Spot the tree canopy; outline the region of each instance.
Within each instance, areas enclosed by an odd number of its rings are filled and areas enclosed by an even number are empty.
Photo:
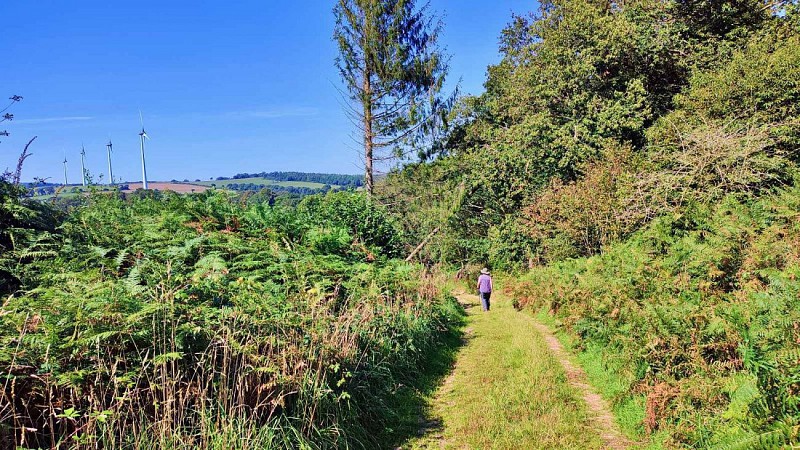
[[[345,88],[344,94],[351,103],[346,111],[363,139],[366,191],[371,194],[374,189],[374,162],[404,153],[432,129],[446,102],[439,96],[447,71],[447,59],[437,46],[442,24],[430,15],[428,2],[418,8],[413,0],[339,0],[334,9],[336,21],[334,37],[340,51],[336,60]]]

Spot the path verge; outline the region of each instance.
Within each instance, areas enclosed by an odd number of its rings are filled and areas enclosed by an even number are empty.
[[[458,296],[468,313],[464,333],[465,343],[458,354],[451,374],[430,399],[430,406],[419,420],[420,436],[401,445],[403,449],[601,449],[608,448],[582,398],[583,392],[571,384],[568,373],[548,347],[548,342],[538,330],[532,317],[515,311],[507,297],[498,296],[490,313],[481,312],[476,295],[463,295]]]
[[[562,366],[571,385],[581,393],[583,399],[586,404],[596,428],[608,449],[615,450],[624,450],[629,448],[634,444],[622,434],[615,422],[610,406],[592,387],[588,382],[586,374],[581,368],[570,361],[568,353],[550,329],[543,324],[534,321],[534,327],[544,338],[548,348]]]

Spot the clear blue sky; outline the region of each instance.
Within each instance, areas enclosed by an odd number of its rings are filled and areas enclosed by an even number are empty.
[[[148,178],[152,180],[193,179],[247,172],[290,170],[361,174],[360,161],[350,125],[340,106],[338,73],[333,65],[337,49],[332,41],[333,0],[292,2],[256,0],[221,2],[147,0],[136,2],[100,0],[56,1],[1,0],[0,15],[3,19],[3,67],[0,71],[0,99],[19,94],[25,99],[12,109],[16,120],[0,124],[13,135],[0,139],[0,171],[13,165],[27,138],[39,135],[23,173],[24,180],[41,175],[59,183],[63,178],[62,160],[66,151],[71,183],[80,178],[79,152],[82,141],[87,149],[88,168],[95,174],[106,172],[105,142],[114,139],[114,176],[133,182],[141,179],[138,147],[139,107],[143,112],[148,135]],[[450,77],[451,86],[460,78],[463,93],[481,93],[487,65],[498,62],[497,38],[513,12],[522,13],[536,9],[536,2],[519,0],[432,0],[431,7],[445,17],[443,43],[452,56]]]

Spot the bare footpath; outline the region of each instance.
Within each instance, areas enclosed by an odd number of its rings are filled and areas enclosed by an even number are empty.
[[[549,349],[562,365],[570,383],[574,388],[581,392],[583,399],[586,404],[596,428],[599,432],[608,449],[617,450],[624,450],[632,447],[634,443],[625,437],[616,425],[610,406],[589,384],[585,372],[569,360],[567,352],[562,345],[547,326],[534,321],[534,327],[544,338]]]

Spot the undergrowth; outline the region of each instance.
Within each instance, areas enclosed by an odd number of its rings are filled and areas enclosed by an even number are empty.
[[[670,437],[668,445],[689,448],[776,448],[798,442],[800,415],[800,276],[800,188],[793,188],[755,200],[730,196],[715,206],[692,206],[683,213],[660,217],[626,241],[609,246],[600,256],[565,261],[534,269],[511,289],[522,307],[548,311],[567,334],[571,336],[585,366],[602,365],[591,372],[611,374],[614,383],[607,384],[605,394],[611,397],[623,427],[644,433],[666,432]],[[639,419],[634,407],[643,397],[645,405]]]
[[[443,277],[424,267],[391,259],[400,248],[395,225],[382,209],[359,194],[339,193],[309,200],[294,208],[247,202],[220,192],[186,196],[153,192],[126,198],[101,193],[91,197],[48,229],[19,226],[4,228],[4,251],[0,259],[9,291],[0,304],[0,447],[9,448],[243,449],[248,448],[374,448],[397,434],[389,426],[396,415],[390,400],[399,386],[419,372],[420,366],[459,319],[461,312],[454,300],[441,289]],[[19,201],[6,197],[6,205],[16,206],[10,217],[27,207]]]

